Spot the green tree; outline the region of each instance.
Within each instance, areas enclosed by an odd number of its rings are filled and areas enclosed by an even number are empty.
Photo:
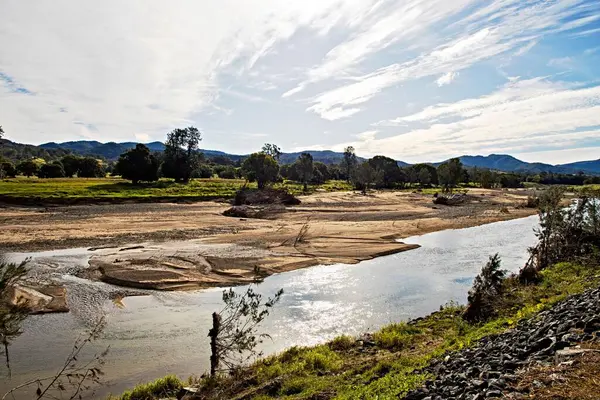
[[[9,161],[3,161],[0,165],[0,169],[2,170],[2,174],[6,177],[10,177],[13,178],[17,175],[17,171],[14,165]]]
[[[280,158],[282,153],[280,148],[277,145],[273,144],[265,143],[262,148],[262,152],[274,158],[278,163],[280,162]]]
[[[322,162],[314,162],[313,164],[314,170],[314,174],[312,180],[313,183],[318,184],[322,184],[327,181],[331,179],[331,174],[329,169],[327,165]]]
[[[430,185],[431,181],[431,176],[429,172],[426,168],[424,168],[420,170],[419,175],[419,182],[421,186],[425,186]]]
[[[438,180],[437,171],[436,167],[433,166],[428,164],[421,163],[419,164],[415,164],[408,168],[411,168],[415,170],[417,175],[416,174],[417,180],[422,169],[426,169],[429,173],[431,180],[430,184],[437,185],[439,184]]]
[[[71,154],[61,157],[61,162],[63,166],[66,177],[72,177],[78,173],[82,158]]]
[[[40,167],[37,174],[39,178],[60,178],[65,177],[65,175],[63,166],[60,162],[56,161],[54,162],[45,164]]]
[[[222,169],[222,170],[218,172],[218,176],[223,179],[234,179],[237,177],[237,173],[236,168],[230,165]]]
[[[78,172],[78,176],[85,178],[92,178],[103,177],[105,176],[105,172],[102,166],[101,161],[93,157],[85,157],[81,159]]]
[[[344,151],[342,163],[342,167],[346,175],[346,179],[350,182],[351,181],[358,164],[358,160],[353,146],[347,146]]]
[[[24,160],[26,161],[21,161],[16,167],[17,171],[23,175],[30,177],[37,174],[40,165],[32,160]]]
[[[120,175],[125,179],[131,180],[133,184],[137,184],[140,181],[152,182],[158,180],[159,159],[152,154],[147,146],[143,144],[137,144],[135,148],[127,151],[121,154],[115,166],[113,173]]]
[[[368,161],[372,168],[373,168],[381,174],[381,185],[386,188],[393,188],[402,181],[402,173],[398,165],[397,161],[385,156],[378,155],[374,157]]]
[[[165,177],[173,178],[177,181],[187,182],[198,165],[200,160],[198,153],[198,146],[201,139],[201,134],[197,128],[192,126],[182,129],[176,129],[168,134],[164,152],[164,160],[162,166],[162,172]]]
[[[296,162],[296,168],[299,178],[300,182],[303,183],[303,190],[306,192],[308,189],[308,183],[312,180],[314,173],[313,158],[310,153],[302,153],[298,158]]]
[[[365,195],[371,186],[376,184],[381,181],[382,177],[382,172],[375,170],[368,162],[364,162],[358,166],[355,171],[353,181],[356,189],[360,189]]]
[[[462,181],[463,175],[463,167],[462,163],[459,158],[453,158],[441,164],[437,169],[439,184],[443,186],[444,190],[451,190],[455,187]]]
[[[206,164],[200,164],[192,173],[192,177],[195,178],[200,178],[205,179],[212,178],[214,174],[214,172],[210,165]]]
[[[276,160],[272,157],[264,153],[254,153],[245,159],[242,165],[242,171],[244,176],[250,181],[256,181],[259,189],[263,189],[268,185],[277,179],[279,171],[279,166]]]

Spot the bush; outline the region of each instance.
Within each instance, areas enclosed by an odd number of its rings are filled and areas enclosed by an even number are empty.
[[[499,254],[491,256],[479,275],[475,278],[472,289],[469,291],[468,300],[468,305],[463,315],[464,319],[471,322],[478,321],[486,321],[495,315],[495,301],[501,293],[503,282],[506,276],[507,271],[501,269],[501,262]]]
[[[340,351],[347,350],[351,348],[352,348],[355,343],[355,339],[351,337],[346,335],[342,335],[335,338],[329,343],[329,347],[333,350]]]

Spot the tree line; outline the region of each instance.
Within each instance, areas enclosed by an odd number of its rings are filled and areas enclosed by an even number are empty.
[[[91,157],[81,157],[69,154],[49,163],[38,157],[31,157],[14,165],[10,161],[0,159],[0,177],[13,177],[18,174],[43,178],[77,177],[103,177],[108,173],[130,180],[135,184],[142,182],[153,182],[163,177],[184,183],[193,178],[211,178],[215,176],[225,179],[244,179],[257,182],[259,189],[284,179],[302,183],[306,191],[309,184],[318,185],[330,180],[341,180],[351,182],[356,189],[366,191],[371,188],[386,189],[413,187],[440,187],[444,190],[449,190],[462,184],[473,184],[485,188],[519,188],[526,182],[545,184],[580,185],[600,182],[600,177],[581,174],[525,173],[504,173],[483,168],[465,167],[457,157],[436,166],[423,163],[400,167],[396,161],[386,156],[378,155],[366,161],[360,161],[352,147],[347,147],[344,151],[342,161],[336,164],[327,164],[314,160],[310,153],[302,153],[293,163],[281,164],[282,151],[276,144],[265,144],[260,152],[254,153],[242,160],[232,160],[225,156],[204,157],[198,146],[203,137],[197,128],[191,127],[176,129],[167,134],[164,152],[153,152],[142,143],[120,155],[117,163],[110,163]]]

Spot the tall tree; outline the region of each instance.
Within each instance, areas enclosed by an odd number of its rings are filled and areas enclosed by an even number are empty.
[[[453,158],[439,165],[437,172],[438,172],[438,176],[439,184],[443,186],[444,190],[450,190],[450,191],[460,183],[463,177],[463,167],[462,163],[459,158]]]
[[[168,135],[165,143],[164,158],[162,166],[163,176],[175,179],[177,181],[188,182],[192,173],[197,167],[199,163],[198,146],[201,139],[201,132],[196,128],[191,126],[186,128],[173,130]]]
[[[55,162],[45,164],[40,167],[37,174],[39,178],[60,178],[65,177],[65,174],[63,166],[59,161],[53,161]]]
[[[265,143],[262,148],[262,152],[274,158],[278,163],[280,162],[280,158],[282,153],[280,148],[277,145],[273,144]]]
[[[16,167],[17,171],[23,175],[30,177],[37,174],[37,173],[39,169],[39,165],[35,162],[32,160],[27,160],[20,162]]]
[[[371,185],[377,184],[382,178],[382,172],[374,169],[368,162],[364,162],[357,167],[353,178],[354,184],[356,188],[361,190],[363,194],[366,194],[369,189]]]
[[[308,183],[312,180],[314,173],[313,158],[310,153],[302,153],[298,158],[296,162],[296,168],[299,178],[300,182],[303,183],[303,188],[305,192],[308,190]]]
[[[279,165],[273,157],[264,153],[254,153],[245,159],[242,165],[242,171],[244,176],[250,181],[256,181],[259,189],[263,189],[268,185],[276,180],[279,172]]]
[[[72,177],[78,173],[82,158],[71,154],[61,157],[61,162],[63,166],[66,177]]]
[[[114,173],[119,174],[125,179],[131,180],[133,184],[137,184],[140,181],[152,182],[158,180],[159,159],[152,154],[147,146],[143,144],[137,144],[135,148],[127,151],[120,156],[116,164]]]
[[[424,168],[420,170],[419,175],[419,182],[421,186],[425,186],[430,185],[431,181],[431,176],[428,170]]]
[[[358,160],[355,151],[354,147],[350,146],[345,148],[343,156],[342,165],[348,181],[351,181],[355,171],[358,164]]]
[[[4,135],[5,132],[4,131],[1,125],[0,126],[0,139],[2,139]]]
[[[368,161],[371,166],[372,167],[381,174],[382,178],[381,181],[381,185],[386,188],[392,188],[396,186],[401,181],[402,175],[401,171],[396,161],[388,157],[379,155],[374,157]]]
[[[105,176],[105,172],[102,165],[101,161],[93,157],[82,157],[79,167],[78,174],[79,177],[92,178],[103,177]]]

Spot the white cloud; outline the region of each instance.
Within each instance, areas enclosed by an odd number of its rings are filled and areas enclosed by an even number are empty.
[[[22,95],[0,85],[0,118],[10,138],[27,142],[70,139],[87,134],[73,121],[80,121],[96,127],[102,138],[109,140],[132,139],[135,132],[146,132],[151,136],[158,134],[162,137],[166,129],[191,123],[190,116],[212,105],[217,96],[223,74],[239,74],[252,68],[263,58],[274,52],[276,44],[290,39],[300,28],[323,36],[335,26],[347,26],[361,20],[377,4],[377,0],[309,0],[301,2],[220,0],[164,2],[156,0],[108,1],[100,3],[58,0],[33,6],[27,1],[7,0],[0,3],[0,13],[3,21],[0,30],[0,71],[36,95]],[[60,108],[68,108],[68,113],[59,113]],[[245,100],[259,100],[254,96]]]
[[[585,50],[584,50],[583,54],[586,55],[591,55],[597,53],[599,50],[600,52],[600,47],[596,47],[594,48],[589,48]]]
[[[554,67],[560,69],[572,69],[575,65],[575,61],[573,58],[569,57],[559,57],[561,58],[556,58],[552,59],[548,62],[548,66]]]
[[[343,108],[349,105],[355,106],[366,102],[385,89],[404,81],[413,80],[454,71],[458,72],[472,65],[516,48],[525,48],[543,36],[550,33],[564,30],[562,20],[576,16],[580,11],[577,6],[584,4],[584,0],[564,0],[560,2],[543,2],[531,7],[519,0],[502,0],[471,14],[455,25],[461,29],[455,38],[410,61],[381,68],[373,73],[357,78],[357,82],[333,89],[316,96],[308,110],[316,112],[322,116],[327,114],[328,110]],[[583,26],[591,20],[586,17],[579,16],[572,21],[586,20],[577,26]],[[569,29],[575,28],[573,23]]]
[[[150,140],[150,138],[148,134],[141,133],[137,133],[133,135],[135,136],[135,138],[139,141],[146,142]]]
[[[518,57],[523,55],[529,52],[532,48],[536,46],[538,42],[537,40],[534,40],[521,47],[515,52],[513,56]]]
[[[362,141],[367,141],[374,140],[376,135],[379,132],[376,130],[368,130],[370,131],[366,131],[356,134],[355,137]]]
[[[449,72],[437,78],[436,82],[439,87],[450,84],[453,81],[458,77],[459,73],[457,72]]]
[[[409,123],[416,123],[427,126],[391,137],[371,141],[368,147],[371,152],[385,152],[401,159],[417,158],[421,159],[441,158],[440,154],[448,156],[486,152],[525,152],[541,147],[561,149],[580,145],[582,141],[596,140],[600,135],[600,86],[583,87],[561,82],[550,82],[541,78],[510,82],[492,94],[448,104],[439,104],[425,109],[417,113],[378,124],[391,126]],[[360,143],[356,143],[357,151],[361,149]]]

